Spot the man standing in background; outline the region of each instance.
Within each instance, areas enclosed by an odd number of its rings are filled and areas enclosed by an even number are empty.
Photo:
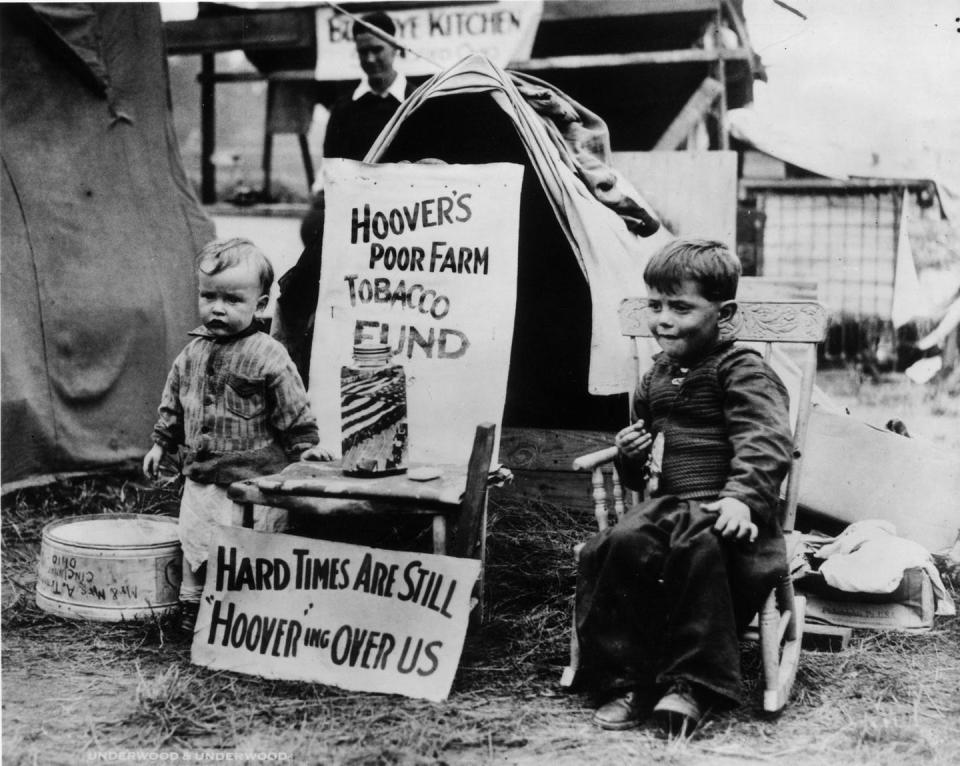
[[[333,105],[325,134],[323,150],[324,157],[338,157],[361,160],[402,102],[408,97],[414,88],[407,81],[404,75],[394,70],[394,60],[398,50],[393,43],[378,34],[378,29],[393,38],[396,32],[395,24],[385,12],[374,12],[363,16],[353,24],[352,31],[361,66],[366,76],[351,94],[339,98]]]

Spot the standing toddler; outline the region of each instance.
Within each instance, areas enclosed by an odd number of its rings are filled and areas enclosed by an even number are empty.
[[[199,607],[210,544],[216,540],[218,525],[237,526],[242,522],[226,488],[235,481],[277,472],[318,442],[318,428],[297,370],[283,346],[259,329],[274,277],[271,263],[251,241],[236,238],[209,243],[196,258],[199,286],[199,313],[202,325],[189,334],[194,337],[174,361],[163,391],[153,435],[154,445],[142,461],[145,475],[155,478],[163,456],[183,448],[182,472],[185,478],[179,518],[179,533],[183,554],[183,577],[180,594],[182,630],[192,632]],[[254,528],[276,531],[286,528],[286,514],[281,510],[257,507]]]

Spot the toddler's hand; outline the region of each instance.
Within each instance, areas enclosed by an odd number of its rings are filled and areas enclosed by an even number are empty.
[[[627,457],[638,457],[651,446],[653,440],[651,435],[645,428],[644,420],[639,420],[618,432],[615,438],[615,444],[620,452]]]
[[[150,479],[155,479],[158,477],[160,464],[164,455],[164,449],[159,444],[155,444],[148,452],[143,459],[143,470],[146,477]]]
[[[746,540],[752,544],[758,537],[758,526],[752,522],[749,507],[739,499],[727,497],[711,503],[706,503],[701,506],[704,511],[720,513],[713,529],[722,537],[727,539]]]
[[[302,453],[301,460],[308,460],[324,462],[333,460],[333,454],[326,448],[318,444]]]

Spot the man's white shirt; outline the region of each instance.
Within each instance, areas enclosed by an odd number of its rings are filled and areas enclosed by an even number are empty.
[[[352,95],[352,100],[357,101],[367,93],[372,93],[382,98],[393,96],[399,103],[403,103],[406,96],[407,80],[404,74],[398,72],[393,81],[386,91],[378,94],[371,88],[367,79],[363,79],[354,91]]]

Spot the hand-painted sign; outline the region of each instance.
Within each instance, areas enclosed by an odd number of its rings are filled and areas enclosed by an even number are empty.
[[[406,367],[409,459],[411,463],[467,464],[477,423],[501,421],[506,393],[515,308],[520,196],[523,166],[504,163],[465,166],[425,164],[370,165],[336,158],[325,162],[325,221],[322,270],[311,360],[309,400],[320,425],[321,442],[339,454],[341,429],[341,367],[353,365],[353,346],[367,342],[389,344],[395,361]]]
[[[350,690],[395,693],[437,701],[447,698],[459,661],[469,614],[471,589],[479,573],[480,561],[425,554],[384,550],[222,526],[218,543],[213,547],[190,659],[196,664],[271,678],[319,682]]]
[[[531,0],[515,1],[491,2],[421,8],[387,9],[396,27],[396,39],[423,56],[411,55],[395,61],[396,68],[407,76],[432,75],[472,53],[481,53],[503,68],[510,62],[529,58],[542,12],[542,2]],[[317,80],[358,79],[362,74],[352,36],[353,19],[328,8],[319,8],[317,12],[317,51],[316,76]]]

